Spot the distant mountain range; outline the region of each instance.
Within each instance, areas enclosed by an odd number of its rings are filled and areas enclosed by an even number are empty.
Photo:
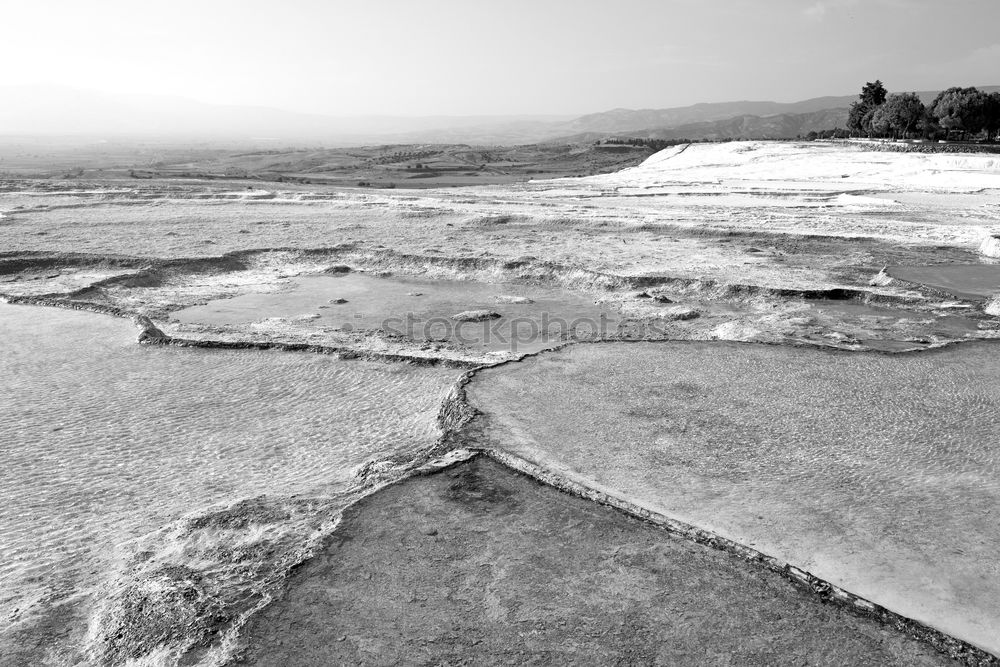
[[[776,139],[794,138],[810,132],[836,128],[846,128],[849,106],[859,98],[855,96],[821,97],[793,103],[757,102],[750,101],[693,105],[686,107],[656,110],[634,110],[620,109],[581,117],[569,122],[567,126],[581,129],[576,133],[559,138],[568,142],[592,141],[601,138],[624,137],[673,140],[682,139],[721,139],[725,138]],[[926,105],[934,100],[939,91],[918,91],[917,94]],[[980,90],[987,92],[1000,91],[1000,86],[978,86]]]
[[[743,114],[718,120],[686,123],[672,127],[663,126],[608,133],[588,132],[561,138],[568,143],[589,142],[606,138],[641,138],[671,140],[688,139],[703,139],[714,140],[730,138],[778,139],[791,138],[804,135],[810,132],[846,126],[848,111],[847,107],[826,109],[807,113],[786,113],[764,116]]]
[[[123,96],[57,86],[0,86],[0,141],[27,137],[36,139],[140,140],[245,145],[268,145],[298,143],[341,145],[408,143],[520,144],[555,141],[592,141],[599,138],[626,137],[668,139],[785,138],[846,125],[848,107],[858,96],[821,97],[790,103],[751,101],[708,103],[665,109],[619,109],[580,116],[438,116],[416,117],[373,116],[339,117],[289,112],[271,108],[216,105],[167,96]],[[932,100],[938,91],[923,91],[917,94],[927,103]],[[981,90],[998,91],[1000,86],[981,86]]]
[[[858,96],[843,96],[839,97],[822,97],[791,103],[781,103],[762,101],[743,101],[716,103],[702,103],[678,108],[636,110],[620,109],[582,116],[564,125],[567,129],[575,133],[618,134],[631,131],[675,128],[685,125],[731,119],[742,116],[756,116],[763,117],[784,114],[807,114],[831,109],[848,107]]]

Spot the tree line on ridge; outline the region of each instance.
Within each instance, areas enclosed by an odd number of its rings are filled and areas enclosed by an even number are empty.
[[[848,128],[851,132],[869,137],[898,138],[910,138],[918,136],[927,139],[959,140],[982,139],[988,142],[994,139],[1000,131],[1000,92],[986,93],[974,87],[952,87],[940,92],[929,105],[925,105],[915,93],[888,93],[880,80],[865,83],[857,101],[849,109]]]

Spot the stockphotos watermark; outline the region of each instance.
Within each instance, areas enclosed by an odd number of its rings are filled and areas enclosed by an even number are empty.
[[[363,323],[364,314],[355,314],[354,319],[360,322],[341,324],[340,329],[346,331],[379,329],[390,336],[421,340],[456,343],[467,346],[498,348],[507,348],[514,353],[521,347],[544,342],[601,338],[618,333],[620,317],[612,317],[602,312],[598,317],[578,317],[570,319],[543,312],[530,316],[502,317],[487,317],[476,320],[457,320],[444,316],[425,318],[409,312],[404,315],[385,318],[375,327]]]

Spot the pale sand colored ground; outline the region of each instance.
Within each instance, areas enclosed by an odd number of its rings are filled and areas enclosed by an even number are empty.
[[[325,256],[275,251],[235,260],[177,264],[154,279],[117,283],[79,297],[149,314],[169,333],[190,338],[299,342],[424,356],[438,354],[465,361],[492,357],[343,334],[309,321],[275,321],[268,312],[252,325],[219,329],[169,323],[170,311],[240,294],[283,292],[296,288],[295,276],[322,271],[332,263],[417,277],[555,283],[601,300],[635,318],[659,317],[661,309],[632,298],[634,291],[599,284],[643,277],[679,281],[664,294],[702,317],[669,325],[668,337],[781,341],[805,339],[831,344],[878,338],[938,341],[997,335],[991,324],[938,328],[947,312],[944,298],[919,294],[914,285],[899,282],[871,287],[867,283],[883,265],[940,261],[975,262],[977,241],[996,225],[999,208],[981,194],[938,193],[887,207],[885,199],[823,192],[818,181],[800,181],[798,192],[784,181],[752,184],[676,183],[668,187],[684,196],[618,193],[599,179],[622,179],[615,175],[589,179],[419,194],[288,190],[269,199],[237,198],[218,184],[143,183],[123,192],[120,186],[33,196],[21,190],[0,195],[5,237],[12,249],[55,252],[47,267],[12,270],[0,276],[0,292],[13,295],[66,294],[99,278],[133,274],[169,258],[217,257],[229,251],[252,248],[336,248]],[[915,306],[892,321],[822,316],[800,301],[758,295],[751,299],[725,296],[727,285],[770,290],[857,289],[879,299],[914,300]],[[733,202],[714,195],[703,201],[690,191],[745,189]],[[58,258],[69,251],[85,253],[71,266]],[[761,164],[781,162],[759,147]],[[906,195],[883,187],[875,194],[887,198]],[[517,268],[502,268],[517,259]]]
[[[213,255],[240,248],[325,246],[350,240],[379,244],[414,254],[431,247],[451,256],[466,254],[506,257],[534,254],[553,261],[579,261],[596,270],[613,269],[623,274],[667,271],[674,275],[695,275],[729,266],[756,284],[766,284],[765,276],[789,285],[827,276],[799,266],[800,275],[786,265],[777,275],[770,257],[754,258],[711,241],[669,238],[672,228],[867,237],[908,244],[944,244],[973,250],[990,227],[1000,224],[1000,207],[976,194],[961,191],[1000,186],[996,160],[987,156],[963,156],[958,164],[948,156],[869,153],[817,145],[735,143],[718,146],[695,146],[674,157],[658,153],[645,165],[616,174],[512,186],[402,193],[319,190],[317,195],[298,189],[274,192],[274,199],[235,199],[218,184],[141,183],[83,190],[75,184],[64,194],[27,195],[21,186],[9,186],[0,199],[9,250],[52,250],[168,257]],[[904,194],[934,192],[935,198],[905,199]],[[637,192],[620,192],[622,183],[636,186]],[[737,199],[716,201],[715,194]]]
[[[94,279],[143,268],[143,259],[214,257],[236,250],[271,248],[307,249],[351,244],[355,265],[421,276],[507,280],[518,278],[518,271],[475,274],[432,263],[437,258],[503,262],[522,258],[617,276],[656,276],[711,283],[785,289],[860,288],[898,299],[913,294],[912,285],[901,283],[869,288],[868,280],[884,265],[941,261],[979,262],[976,248],[991,231],[1000,229],[1000,207],[988,192],[967,192],[998,183],[996,160],[988,156],[950,156],[862,152],[849,148],[810,144],[748,142],[663,152],[639,167],[618,174],[505,186],[414,192],[342,190],[296,186],[262,195],[239,190],[239,183],[120,182],[103,185],[45,183],[50,192],[32,192],[29,184],[7,184],[0,196],[5,252],[80,252],[99,259],[110,255],[134,257],[124,269],[107,263],[0,277],[0,292],[11,294],[66,293]],[[234,273],[184,271],[160,285],[109,288],[106,297],[118,305],[155,312],[242,293],[285,289],[288,277],[324,267],[303,257],[272,258]],[[739,328],[768,330],[774,323],[758,312],[727,318]],[[378,254],[412,255],[404,267]],[[296,336],[304,333],[274,331],[274,335]]]

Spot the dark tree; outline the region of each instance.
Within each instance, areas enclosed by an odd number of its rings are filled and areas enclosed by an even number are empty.
[[[995,138],[1000,130],[1000,92],[993,92],[985,96],[983,107],[984,127],[987,133],[987,141]]]
[[[885,102],[887,92],[880,80],[873,82],[867,82],[863,88],[858,100],[850,106],[848,121],[848,127],[860,133],[865,133],[870,136],[873,131],[872,121],[876,109]]]
[[[860,133],[865,132],[866,116],[870,111],[860,102],[855,102],[850,105],[847,124],[850,129]]]
[[[878,106],[885,102],[887,97],[887,92],[884,86],[879,79],[874,82],[866,82],[859,97],[861,102],[869,106],[874,107]]]
[[[893,138],[900,137],[905,137],[916,130],[923,120],[925,115],[925,108],[916,93],[890,94],[884,102],[875,109],[871,122],[873,130],[881,134],[892,134]]]
[[[988,97],[973,87],[952,87],[938,94],[930,108],[931,112],[936,118],[941,127],[950,131],[960,131],[963,139],[969,134],[975,134],[981,131],[986,125],[986,110]]]

